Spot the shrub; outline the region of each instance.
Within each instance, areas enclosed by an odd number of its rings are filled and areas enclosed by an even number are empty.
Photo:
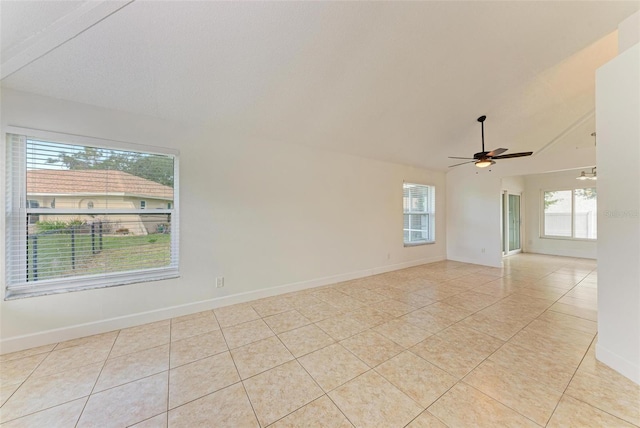
[[[36,223],[38,232],[56,232],[61,233],[65,232],[68,227],[67,222],[56,220],[50,221],[39,221]]]
[[[78,219],[73,219],[75,220],[70,220],[67,224],[67,226],[68,228],[79,227],[86,225],[86,221],[85,221]]]
[[[37,229],[39,233],[45,232],[62,233],[69,233],[71,228],[77,228],[82,226],[86,224],[86,222],[82,220],[78,219],[74,219],[67,222],[59,220],[43,221],[39,221],[36,223]]]

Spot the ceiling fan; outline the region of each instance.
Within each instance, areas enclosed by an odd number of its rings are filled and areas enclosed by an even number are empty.
[[[481,123],[482,129],[482,151],[474,154],[473,158],[459,157],[448,157],[452,159],[467,159],[468,161],[453,165],[448,166],[453,167],[469,163],[475,163],[476,167],[483,168],[496,164],[495,159],[505,159],[529,156],[533,154],[533,152],[524,152],[500,155],[509,149],[504,148],[500,148],[487,152],[485,151],[484,144],[484,121],[486,120],[486,116],[482,115],[476,120]]]

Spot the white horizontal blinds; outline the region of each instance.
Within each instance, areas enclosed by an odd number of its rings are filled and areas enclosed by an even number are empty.
[[[16,283],[26,282],[26,271],[23,267],[26,253],[26,242],[27,220],[26,213],[24,164],[23,162],[26,144],[26,137],[13,134],[6,134],[6,169],[5,173],[6,193],[5,205],[6,209],[5,235],[6,239],[5,244],[7,284]]]
[[[78,279],[166,268],[177,268],[177,239],[172,234],[175,206],[174,188],[175,160],[174,155],[163,155],[46,141],[19,136],[15,142],[12,135],[12,180],[23,181],[22,188],[14,184],[11,196],[11,217],[17,219],[8,229],[11,233],[7,263],[11,267],[7,281],[9,288],[24,289],[25,284],[33,287],[48,286],[47,282],[63,279]],[[145,209],[141,209],[141,200],[146,202]]]
[[[408,244],[413,243],[433,242],[435,238],[434,230],[435,222],[435,189],[431,186],[409,183],[403,183],[403,202],[404,224],[403,230],[404,234],[404,242]]]
[[[28,196],[65,194],[76,196],[61,200],[65,208],[86,209],[91,197],[95,195],[94,208],[117,208],[126,209],[138,207],[140,198],[150,199],[149,209],[154,206],[152,200],[161,201],[155,206],[166,208],[168,202],[173,201],[174,160],[172,156],[100,148],[77,145],[56,143],[27,139],[26,171]]]

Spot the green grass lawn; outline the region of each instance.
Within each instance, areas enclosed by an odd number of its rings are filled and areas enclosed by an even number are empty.
[[[34,239],[29,239],[28,262],[28,280],[31,281],[110,272],[116,272],[150,268],[168,266],[170,262],[170,234],[103,236],[101,251],[98,237],[95,238],[95,255],[92,248],[91,235],[76,233],[75,238],[75,259],[72,255],[71,233],[61,233],[41,235],[37,236],[37,251],[34,251]]]

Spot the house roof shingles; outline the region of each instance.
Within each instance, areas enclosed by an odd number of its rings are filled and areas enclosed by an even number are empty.
[[[50,194],[54,195],[67,194],[123,194],[171,200],[173,199],[173,188],[125,172],[113,170],[63,170],[44,169],[40,170],[27,170],[27,194]]]

